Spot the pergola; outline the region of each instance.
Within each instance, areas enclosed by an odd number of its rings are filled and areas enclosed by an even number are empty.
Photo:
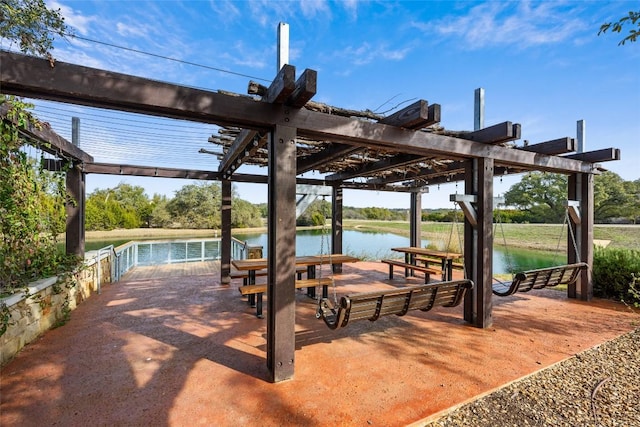
[[[578,245],[576,253],[568,253],[568,262],[593,262],[593,178],[599,171],[598,162],[618,160],[621,152],[612,148],[577,154],[575,138],[564,138],[518,147],[512,142],[520,138],[521,126],[508,121],[471,132],[447,131],[437,126],[440,120],[440,106],[421,100],[387,117],[335,108],[311,102],[316,92],[316,71],[307,69],[296,79],[295,66],[284,65],[269,87],[249,83],[249,95],[208,91],[65,63],[51,67],[48,60],[2,51],[0,55],[0,92],[7,94],[220,125],[224,130],[209,141],[222,147],[224,153],[217,171],[175,169],[130,165],[95,163],[91,156],[49,131],[33,131],[33,136],[48,141],[55,151],[73,159],[74,167],[67,173],[67,187],[76,203],[68,207],[67,251],[80,254],[84,252],[84,178],[87,173],[189,178],[222,181],[222,223],[221,282],[229,283],[231,248],[231,182],[267,183],[268,187],[268,281],[267,364],[274,382],[292,378],[294,373],[295,332],[295,238],[296,184],[323,185],[332,187],[332,253],[342,253],[342,190],[348,188],[411,192],[410,243],[414,247],[420,243],[421,195],[426,184],[464,181],[465,195],[457,200],[465,206],[464,256],[465,270],[476,287],[464,300],[464,319],[478,327],[488,328],[492,320],[493,176],[528,171],[545,171],[569,175],[568,199],[578,201],[579,207],[569,222]],[[576,284],[569,286],[568,297],[588,300],[593,296],[590,270],[585,270]],[[267,175],[248,175],[235,172],[243,164],[266,165]],[[322,179],[307,179],[298,176],[313,169],[327,175]]]

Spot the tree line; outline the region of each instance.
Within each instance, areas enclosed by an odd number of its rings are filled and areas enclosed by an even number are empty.
[[[114,188],[96,190],[89,195],[86,202],[86,230],[106,230],[118,228],[202,228],[217,229],[221,227],[221,188],[219,183],[188,184],[182,187],[172,198],[162,195],[154,194],[151,198],[146,195],[143,187],[122,183]],[[496,207],[495,219],[507,223],[558,223],[564,220],[567,189],[567,175],[533,172],[526,175],[505,193],[505,207]],[[594,178],[594,220],[598,223],[638,223],[640,219],[640,179],[626,182],[613,172],[606,172]],[[254,204],[240,198],[235,188],[232,192],[232,228],[263,227],[268,212],[266,203]],[[374,207],[358,208],[344,206],[343,219],[387,221],[408,221],[409,210]],[[322,226],[331,216],[331,203],[319,198],[297,220],[297,226]],[[450,222],[464,220],[461,211],[453,209],[425,209],[422,213],[422,221]]]

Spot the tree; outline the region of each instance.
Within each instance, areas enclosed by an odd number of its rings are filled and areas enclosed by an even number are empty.
[[[59,10],[48,9],[43,0],[1,0],[0,5],[0,37],[17,42],[21,51],[27,53],[48,58],[53,65],[53,59],[51,53],[53,49],[53,41],[55,36],[65,37],[72,34],[64,22]]]
[[[259,227],[263,225],[260,209],[256,206],[247,201],[237,198],[233,198],[232,200],[231,223],[232,227],[238,228]]]
[[[221,224],[221,188],[219,183],[212,183],[210,184],[193,184],[184,186],[176,193],[174,197],[167,205],[167,209],[175,222],[179,223],[180,226],[186,228],[220,228]]]
[[[513,206],[531,213],[531,222],[562,222],[564,216],[565,206],[564,202],[567,198],[567,176],[560,174],[533,172],[524,176],[520,182],[512,186],[505,194],[505,203],[509,206]]]
[[[151,228],[162,228],[169,227],[172,223],[172,219],[170,214],[167,208],[168,201],[166,196],[157,194],[154,194],[151,203],[152,210],[151,210],[149,226]]]
[[[120,183],[113,191],[113,197],[118,201],[125,212],[133,213],[135,218],[131,221],[135,223],[134,227],[124,227],[127,228],[135,228],[143,225],[149,227],[152,212],[153,208],[151,203],[142,186],[134,186],[124,183]]]
[[[617,45],[624,45],[627,41],[632,42],[636,42],[637,38],[640,34],[640,11],[630,11],[628,15],[623,17],[616,22],[610,22],[602,24],[598,33],[598,35],[605,33],[609,30],[613,32],[621,33],[624,25],[630,24],[639,28],[631,28],[628,35],[621,40]]]
[[[309,206],[302,215],[296,219],[296,225],[303,226],[323,226],[326,222],[326,218],[330,216],[331,212],[331,205],[328,201],[321,199],[317,199],[309,205]]]
[[[610,171],[606,171],[600,175],[597,175],[594,180],[594,220],[597,222],[604,222],[611,219],[626,218],[634,218],[631,211],[633,199],[632,195],[628,192],[624,182],[620,176]]]

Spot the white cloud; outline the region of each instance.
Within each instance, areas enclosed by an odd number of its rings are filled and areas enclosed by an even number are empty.
[[[97,16],[85,16],[78,13],[72,8],[57,2],[58,1],[48,2],[48,7],[54,10],[60,10],[61,15],[63,16],[67,25],[75,30],[82,35],[87,35],[89,31],[89,27],[91,23],[97,21]]]
[[[354,65],[365,65],[380,60],[385,60],[398,61],[404,59],[410,50],[410,48],[394,49],[389,49],[386,45],[374,46],[367,42],[366,42],[359,46],[349,46],[340,52],[336,52],[335,56],[346,58]]]
[[[299,3],[301,11],[305,18],[312,18],[319,14],[323,14],[330,15],[330,9],[325,0],[304,0]]]
[[[217,0],[210,0],[209,3],[211,8],[219,17],[225,21],[233,20],[237,18],[241,18],[241,13],[234,3],[227,0],[223,1]]]
[[[123,37],[137,37],[146,38],[147,34],[143,27],[139,26],[135,26],[128,24],[123,23],[119,21],[116,25],[116,30],[119,35]]]
[[[574,15],[573,11],[566,9],[566,4],[555,2],[542,2],[538,3],[522,2],[513,7],[514,3],[500,2],[487,2],[471,8],[466,15],[458,16],[449,16],[439,20],[428,22],[414,22],[412,26],[426,32],[433,32],[446,36],[454,37],[462,40],[468,49],[477,49],[489,46],[508,45],[514,45],[522,48],[526,47],[556,43],[569,39],[582,29],[583,25],[580,19]]]
[[[231,51],[223,53],[219,56],[227,63],[256,69],[265,69],[268,65],[265,58],[276,58],[273,53],[258,51],[245,45],[242,41],[238,41],[231,47]],[[273,63],[275,68],[275,59]]]
[[[350,15],[351,19],[356,20],[357,16],[359,0],[344,0],[338,3],[347,11],[347,13]]]

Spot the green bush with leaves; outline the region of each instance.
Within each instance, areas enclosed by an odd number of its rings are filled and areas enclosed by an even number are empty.
[[[0,211],[0,294],[11,294],[31,281],[56,274],[78,264],[76,259],[57,252],[56,236],[63,232],[65,227],[64,208],[66,200],[65,172],[54,173],[45,170],[28,156],[24,147],[31,141],[26,141],[20,131],[27,126],[39,126],[39,122],[28,113],[28,105],[13,97],[0,97],[0,105],[7,103],[10,107],[5,119],[0,121]]]
[[[594,259],[592,271],[594,287],[594,295],[599,297],[610,298],[623,301],[634,304],[640,303],[640,295],[638,292],[638,278],[640,278],[640,251],[636,250],[601,248],[596,248],[594,252]]]

